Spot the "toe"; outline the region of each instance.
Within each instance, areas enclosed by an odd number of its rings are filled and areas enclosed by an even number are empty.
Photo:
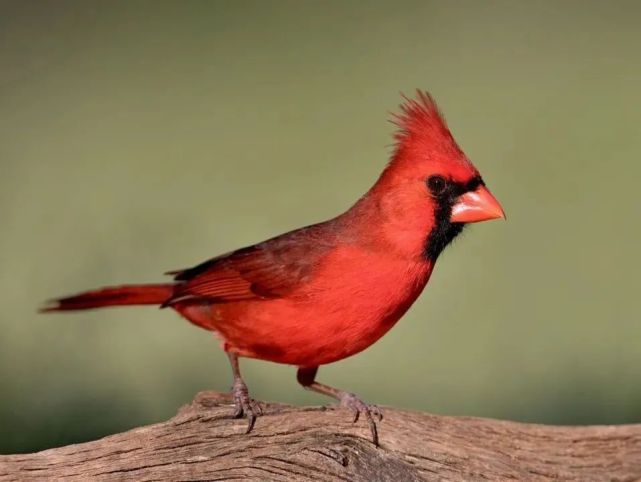
[[[369,408],[364,411],[366,416],[367,421],[372,437],[372,441],[375,446],[379,446],[377,426],[373,416],[372,412]]]
[[[257,416],[253,411],[247,411],[247,422],[248,420],[247,428],[245,433],[247,434],[251,432],[254,426]]]
[[[249,398],[248,394],[241,394],[234,397],[236,408],[233,414],[233,418],[241,418],[244,416],[247,420],[247,426],[246,433],[251,432],[254,426],[257,417],[263,414],[262,406],[257,402]]]
[[[243,417],[244,413],[243,407],[242,406],[239,402],[235,402],[235,410],[232,415],[232,418],[239,418]]]
[[[345,393],[340,400],[341,405],[351,410],[354,416],[353,421],[354,423],[358,421],[361,413],[363,413],[370,429],[373,443],[377,446],[379,445],[378,432],[376,422],[382,420],[382,411],[375,405],[369,405],[363,402],[352,393]]]
[[[353,414],[353,419],[352,423],[356,423],[359,420],[361,411],[358,409],[354,408],[353,410],[352,408]]]

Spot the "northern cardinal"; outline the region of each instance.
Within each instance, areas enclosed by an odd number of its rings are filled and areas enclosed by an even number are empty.
[[[247,357],[298,366],[297,380],[303,387],[334,398],[354,412],[354,422],[362,412],[368,422],[374,443],[378,444],[377,423],[382,417],[378,407],[363,402],[354,394],[316,382],[318,366],[337,361],[360,352],[378,340],[401,318],[425,287],[439,254],[463,229],[465,224],[505,217],[502,208],[486,187],[478,171],[455,142],[432,97],[418,90],[416,99],[405,98],[399,114],[393,117],[398,129],[395,135],[396,144],[390,161],[372,188],[345,212],[330,220],[298,229],[257,244],[218,256],[189,269],[167,273],[175,276],[172,282],[108,287],[54,300],[43,311],[67,311],[126,305],[155,305],[172,308],[192,323],[217,334],[232,365],[235,417],[248,417],[247,433],[251,431],[261,407],[250,396],[240,373],[238,358]]]

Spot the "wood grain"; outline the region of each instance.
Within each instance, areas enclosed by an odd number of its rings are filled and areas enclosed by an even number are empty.
[[[232,408],[229,396],[213,392],[202,392],[169,421],[139,428],[91,442],[52,449],[32,454],[0,456],[0,481],[104,481],[121,480],[152,481],[231,481],[251,479],[265,481],[473,481],[492,480],[545,481],[641,481],[641,425],[574,427],[557,427],[474,418],[440,416],[385,408],[385,419],[380,424],[381,448],[376,448],[369,440],[369,432],[364,421],[353,424],[348,410],[317,407],[300,408],[279,404],[265,404],[265,415],[259,418],[252,434],[245,435],[246,421],[229,419]]]

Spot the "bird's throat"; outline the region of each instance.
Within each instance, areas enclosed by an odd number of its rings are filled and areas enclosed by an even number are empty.
[[[460,223],[454,223],[450,222],[453,200],[447,199],[438,200],[434,214],[435,218],[435,222],[427,237],[423,253],[425,258],[433,262],[437,259],[440,254],[463,229],[466,224]]]

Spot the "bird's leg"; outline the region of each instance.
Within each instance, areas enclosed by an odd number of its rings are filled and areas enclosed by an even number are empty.
[[[240,374],[239,364],[237,355],[228,352],[227,354],[231,364],[234,379],[232,389],[232,393],[236,409],[233,415],[234,418],[247,417],[248,423],[246,433],[249,433],[253,427],[257,416],[262,415],[262,409],[259,403],[253,400],[249,396],[248,389]]]
[[[354,423],[358,420],[361,413],[364,414],[370,429],[373,443],[378,447],[378,435],[375,417],[379,422],[383,418],[382,413],[376,405],[367,404],[360,400],[355,394],[341,390],[336,388],[314,381],[319,367],[300,367],[297,372],[297,380],[304,388],[329,396],[339,401],[341,406],[348,408],[353,412],[354,417],[353,421]]]

